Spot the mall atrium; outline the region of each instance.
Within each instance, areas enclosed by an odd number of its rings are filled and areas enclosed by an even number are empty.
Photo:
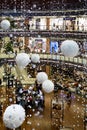
[[[0,0],[0,130],[87,130],[87,64],[87,4],[87,0]]]

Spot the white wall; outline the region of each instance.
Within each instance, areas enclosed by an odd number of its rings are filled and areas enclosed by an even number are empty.
[[[40,18],[40,29],[42,30],[46,30],[46,18],[42,18],[41,20]]]

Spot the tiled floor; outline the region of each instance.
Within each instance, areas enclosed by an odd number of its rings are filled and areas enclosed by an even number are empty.
[[[51,101],[54,94],[53,93],[49,94],[46,94],[45,92],[45,109],[44,107],[43,111],[39,110],[30,109],[28,112],[27,116],[25,121],[21,127],[21,130],[46,130],[44,129],[49,130],[58,130],[58,128],[52,127],[51,122]],[[72,97],[72,102],[70,106],[68,105],[67,104],[64,98],[64,96],[62,98],[60,91],[58,94],[61,99],[63,99],[64,103],[64,117],[63,126],[67,127],[71,127],[75,129],[73,130],[84,130],[84,121],[83,123],[84,115],[84,108],[86,101],[86,100],[81,97],[77,96],[73,94]],[[6,107],[14,102],[15,102],[15,94],[11,92],[14,92],[15,90],[15,88],[13,88],[9,91],[7,88],[3,87],[4,88],[0,88],[0,92],[1,98],[4,104],[3,107],[3,113]],[[6,130],[6,129],[3,123],[2,124],[3,120],[2,122],[2,117],[0,117],[0,129],[2,130]],[[13,99],[13,100],[11,103],[9,99],[11,96]],[[63,93],[64,94],[65,96],[65,93]]]

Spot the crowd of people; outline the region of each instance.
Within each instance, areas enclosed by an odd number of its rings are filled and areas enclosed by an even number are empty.
[[[55,90],[54,88],[55,93],[58,89],[62,89],[66,91],[70,91],[75,93],[78,94],[85,96],[86,94],[86,86],[87,76],[84,69],[83,68],[79,68],[79,66],[75,67],[77,66],[70,65],[70,66],[66,64],[62,63],[64,64],[61,64],[57,66],[55,65],[51,66],[51,78],[53,79],[55,86]]]
[[[23,84],[19,84],[17,87],[16,92],[16,103],[21,105],[25,108],[26,112],[30,109],[43,110],[44,106],[44,94],[42,90],[41,85],[35,86],[37,84],[31,85],[28,89],[24,89],[22,85]]]

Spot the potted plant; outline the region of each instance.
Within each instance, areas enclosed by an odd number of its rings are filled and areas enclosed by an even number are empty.
[[[11,40],[10,42],[8,42],[5,46],[5,52],[6,54],[11,53],[15,52],[13,51],[13,47],[12,44],[13,44]]]

